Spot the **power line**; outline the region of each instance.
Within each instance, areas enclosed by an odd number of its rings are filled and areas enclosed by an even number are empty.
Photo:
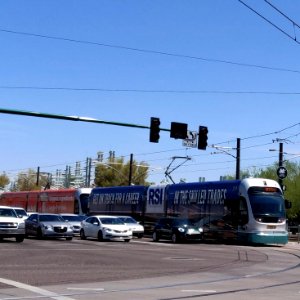
[[[17,31],[0,28],[0,32],[3,32],[11,34],[21,35],[47,39],[56,40],[75,43],[91,45],[112,48],[120,49],[125,50],[151,54],[161,55],[180,58],[198,60],[209,62],[220,63],[239,66],[244,67],[248,67],[264,69],[275,71],[290,72],[296,73],[300,73],[300,70],[295,70],[283,68],[271,67],[260,65],[243,63],[226,60],[215,59],[189,55],[168,52],[146,49],[110,44],[75,39],[62,37],[52,36],[26,32]]]
[[[287,127],[273,132],[261,134],[247,137],[243,138],[240,139],[242,140],[246,140],[255,138],[259,138],[268,136],[281,133],[296,126],[299,126],[300,124],[300,122],[296,123]],[[234,142],[236,142],[236,139],[232,140],[230,140],[218,143],[214,143],[214,145],[226,144]]]
[[[252,94],[275,95],[300,95],[300,92],[284,92],[280,91],[276,92],[266,91],[235,91],[201,90],[166,90],[144,89],[119,89],[97,88],[83,88],[61,87],[49,87],[27,86],[0,86],[0,89],[18,89],[27,90],[25,89],[32,90],[55,90],[72,91],[76,91],[107,92],[120,92],[143,93],[164,93],[187,94]]]
[[[250,10],[256,14],[264,20],[275,28],[282,33],[288,37],[293,40],[297,43],[300,44],[299,41],[297,41],[296,37],[292,37],[291,35],[275,24],[261,14],[257,11],[251,7],[243,1],[241,0],[237,0]],[[294,25],[296,24],[294,23],[293,23]]]
[[[273,4],[268,1],[269,0],[263,0],[274,9],[288,20],[294,25],[298,27],[299,29],[300,27],[295,21],[294,21],[285,14],[280,10]]]

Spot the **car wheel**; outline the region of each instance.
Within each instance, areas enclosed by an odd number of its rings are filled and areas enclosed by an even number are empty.
[[[171,239],[173,243],[177,243],[178,241],[178,237],[176,233],[173,233],[171,237]]]
[[[39,239],[43,239],[43,234],[41,228],[38,228],[37,231],[37,238]]]
[[[72,237],[66,237],[66,240],[71,241],[72,239]]]
[[[143,238],[143,234],[138,234],[138,238],[140,239]]]
[[[152,238],[154,242],[158,242],[159,240],[159,236],[157,232],[155,231],[154,230],[152,237]]]
[[[81,229],[80,232],[80,236],[81,240],[85,240],[86,238],[85,234],[83,229]]]
[[[130,239],[125,239],[125,242],[130,242]]]
[[[16,242],[20,243],[24,241],[24,236],[17,236],[16,238]]]
[[[99,242],[103,241],[103,234],[101,230],[99,230],[98,235],[98,241],[101,241]]]

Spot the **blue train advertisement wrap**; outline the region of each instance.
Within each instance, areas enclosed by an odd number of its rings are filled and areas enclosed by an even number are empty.
[[[274,180],[259,178],[247,178],[249,179],[206,182],[184,183],[165,185],[118,187],[104,188],[93,188],[89,200],[89,214],[98,214],[131,215],[143,224],[146,232],[150,232],[159,218],[167,216],[182,217],[190,219],[203,229],[203,239],[218,241],[238,241],[259,244],[285,244],[288,240],[288,233],[286,229],[286,208],[283,193],[278,183]]]
[[[179,215],[183,216],[200,218],[212,213],[220,215],[224,214],[225,201],[238,199],[238,192],[240,181],[220,182],[194,183],[185,183],[169,185],[167,189],[167,214]]]
[[[145,199],[147,187],[143,186],[122,186],[120,187],[99,187],[92,189],[89,199],[89,206],[88,210],[90,214],[123,214],[133,215],[137,214],[141,216],[144,211]]]

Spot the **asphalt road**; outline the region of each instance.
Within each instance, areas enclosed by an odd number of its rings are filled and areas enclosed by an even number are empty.
[[[83,241],[77,238],[72,241],[58,240],[37,240],[33,238],[19,244],[10,239],[0,243],[0,300],[15,299],[56,299],[60,300],[95,299],[129,299],[133,300],[152,299],[199,299],[203,297],[213,299],[266,299],[300,299],[300,245],[295,242],[283,247],[257,247],[200,243],[176,244],[169,242],[154,243],[149,239],[134,239],[130,243],[118,242],[99,242],[95,240],[87,240]]]

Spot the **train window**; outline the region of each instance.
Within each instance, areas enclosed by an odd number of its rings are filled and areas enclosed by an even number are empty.
[[[242,225],[246,225],[244,224],[248,223],[248,212],[246,200],[245,198],[241,197],[239,200],[239,210],[240,214],[239,223]]]

